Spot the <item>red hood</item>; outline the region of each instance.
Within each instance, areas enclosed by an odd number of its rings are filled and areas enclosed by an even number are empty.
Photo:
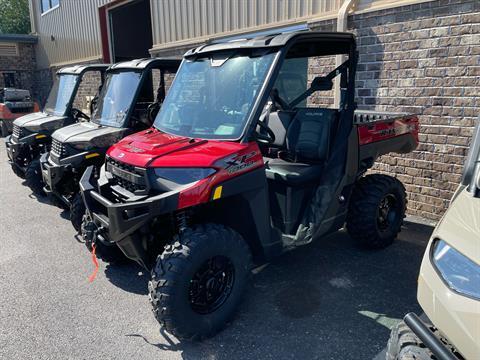
[[[121,162],[140,167],[210,167],[218,160],[225,157],[239,152],[247,147],[247,145],[235,142],[208,140],[196,139],[192,140],[188,138],[162,133],[154,129],[150,129],[126,137],[111,147],[107,153],[112,158]]]

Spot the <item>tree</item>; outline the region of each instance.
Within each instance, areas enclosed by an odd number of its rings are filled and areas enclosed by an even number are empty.
[[[29,8],[28,0],[0,0],[0,33],[7,33],[26,34],[30,33],[31,29],[30,25]]]

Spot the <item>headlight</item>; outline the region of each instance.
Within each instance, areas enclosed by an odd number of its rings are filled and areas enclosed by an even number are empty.
[[[442,240],[438,240],[433,244],[432,260],[440,275],[450,288],[459,293],[473,298],[480,299],[480,266],[462,254]]]
[[[195,182],[203,179],[211,175],[217,171],[212,168],[155,168],[155,175],[161,178],[174,183],[177,184],[183,185]]]

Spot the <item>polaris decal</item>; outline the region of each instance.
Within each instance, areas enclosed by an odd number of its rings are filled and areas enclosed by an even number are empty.
[[[256,153],[258,152],[254,151],[236,158],[234,157],[226,161],[227,167],[226,165],[225,169],[229,174],[232,174],[253,167],[257,163],[252,159],[258,154]]]

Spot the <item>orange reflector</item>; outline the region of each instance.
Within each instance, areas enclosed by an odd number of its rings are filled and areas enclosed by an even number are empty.
[[[96,247],[95,249],[95,244],[92,244],[92,252],[91,250],[92,257],[92,261],[95,267],[94,271],[93,272],[89,277],[88,279],[90,283],[94,281],[98,272],[99,268],[99,264],[95,253]]]
[[[97,153],[90,153],[92,154],[87,154],[85,157],[85,159],[87,159],[99,156],[101,154]]]
[[[223,188],[222,186],[218,186],[215,190],[214,192],[213,199],[214,200],[221,198],[222,192],[222,188]]]
[[[46,135],[40,134],[38,135],[36,135],[35,138],[37,139],[46,138]]]

